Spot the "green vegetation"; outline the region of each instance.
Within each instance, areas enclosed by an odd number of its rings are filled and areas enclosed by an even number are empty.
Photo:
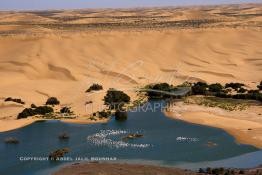
[[[147,98],[153,99],[157,99],[170,98],[172,94],[170,93],[175,90],[177,89],[171,85],[170,85],[166,83],[160,83],[158,84],[151,84],[146,86],[143,90],[144,91],[145,91],[147,96],[149,97]]]
[[[59,149],[55,151],[50,153],[48,157],[49,157],[49,160],[56,161],[65,156],[64,155],[64,154],[69,153],[70,149],[68,148],[62,148],[64,149]]]
[[[196,82],[198,83],[194,83],[191,88],[193,96],[194,95],[209,95],[224,98],[244,99],[262,101],[262,93],[259,92],[259,90],[250,90],[248,91],[241,86],[244,86],[244,84],[240,83],[227,83],[224,88],[221,84],[218,83],[209,85],[206,83],[200,82]],[[235,90],[236,92],[236,94],[231,94],[229,88],[231,88]]]
[[[210,107],[218,107],[229,111],[238,110],[243,110],[247,108],[248,106],[252,104],[252,102],[244,100],[239,99],[223,98],[219,98],[211,96],[206,96],[202,97],[198,96],[193,96],[185,98],[185,103],[196,104],[205,106]]]
[[[226,83],[225,86],[225,88],[231,88],[237,91],[237,90],[243,86],[245,85],[241,83]]]
[[[237,92],[239,93],[243,93],[247,92],[247,89],[245,89],[242,87],[238,89]]]
[[[47,102],[46,100],[46,105],[59,105],[60,103],[56,97],[51,97],[49,98],[48,98]]]
[[[34,104],[31,104],[31,108],[36,108],[38,107]]]
[[[109,111],[108,111],[102,110],[104,111],[99,111],[98,113],[98,117],[101,118],[107,118],[111,116],[111,112]]]
[[[25,104],[25,102],[20,99],[17,99],[10,97],[7,98],[3,101],[7,102],[10,101],[21,104]]]
[[[211,84],[208,86],[208,90],[211,92],[217,92],[215,93],[220,92],[221,92],[223,88],[223,86],[221,84],[217,83],[213,84]]]
[[[96,84],[94,84],[90,86],[86,91],[87,92],[96,91],[103,90],[103,89],[102,85]]]
[[[38,106],[40,107],[32,108],[25,108],[22,112],[18,114],[17,119],[28,118],[26,117],[37,115],[44,115],[49,113],[53,113],[54,111],[52,107],[46,106]]]
[[[93,117],[89,119],[93,120],[92,119],[92,118],[95,119],[94,117],[96,116],[100,118],[100,119],[105,118],[107,118],[111,116],[112,115],[111,111],[102,110],[104,111],[100,111],[93,113]]]
[[[105,105],[108,105],[110,109],[120,109],[124,106],[123,105],[130,102],[130,97],[122,91],[120,91],[113,89],[109,89],[107,92],[106,96],[104,98]]]
[[[3,141],[7,144],[18,144],[19,142],[20,141],[16,138],[12,137],[9,137],[7,138]]]
[[[68,107],[63,107],[60,109],[60,113],[69,113],[69,114],[73,112],[70,110],[72,108]]]
[[[207,83],[201,82],[197,82],[196,84],[195,82],[191,88],[193,96],[194,95],[206,95],[207,93],[208,86]]]

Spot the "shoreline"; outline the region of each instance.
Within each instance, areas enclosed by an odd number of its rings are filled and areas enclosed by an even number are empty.
[[[176,106],[171,110],[178,110],[175,112],[166,111],[165,114],[168,117],[172,119],[184,121],[190,123],[207,126],[221,129],[225,131],[235,138],[236,143],[252,145],[259,149],[262,149],[262,123],[257,121],[253,121],[241,118],[234,118],[234,115],[238,114],[232,114],[226,115],[215,110],[209,111],[210,108],[201,106],[193,105],[184,105],[182,106]],[[182,107],[187,108],[187,111],[183,111]],[[241,112],[242,111],[236,111]]]
[[[92,162],[90,163],[84,162],[80,163],[75,163],[63,166],[58,170],[55,172],[51,174],[54,175],[70,175],[75,174],[73,175],[84,174],[97,174],[112,175],[117,174],[126,175],[130,175],[137,174],[135,175],[153,174],[159,174],[168,175],[172,174],[181,175],[197,175],[198,173],[191,171],[183,169],[172,167],[168,167],[153,165],[136,164],[118,163],[108,163]]]
[[[110,163],[92,162],[90,163],[86,162],[82,162],[80,163],[75,163],[63,166],[53,173],[51,174],[54,175],[70,175],[89,174],[100,175],[98,174],[111,175],[117,174],[126,175],[130,175],[137,174],[135,175],[153,174],[157,174],[168,175],[172,174],[179,175],[188,175],[209,174],[206,172],[200,173],[193,171],[185,169],[183,169],[175,167],[169,167],[154,165],[137,164],[117,163]],[[243,174],[239,171],[241,170],[246,172],[244,173],[248,175],[253,175],[254,172],[261,172],[262,170],[261,166],[257,166],[259,167],[244,169],[240,169],[234,168],[230,169],[223,169],[223,171],[230,170],[235,170],[236,175],[239,174]]]

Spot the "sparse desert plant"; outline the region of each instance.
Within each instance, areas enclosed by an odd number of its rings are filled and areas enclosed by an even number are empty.
[[[87,105],[93,103],[93,101],[86,101],[85,105]]]
[[[245,93],[247,90],[242,87],[238,89],[237,92],[240,93]]]
[[[36,108],[38,107],[34,104],[31,104],[31,108]]]
[[[63,107],[60,109],[60,113],[71,113],[71,110],[70,109],[72,108],[68,107]]]
[[[86,91],[87,92],[96,91],[103,90],[103,89],[102,85],[96,84],[94,84],[90,86]]]
[[[55,97],[51,97],[47,99],[46,104],[47,105],[59,105],[60,104],[59,100]]]
[[[5,99],[5,102],[11,101],[16,103],[25,104],[25,102],[20,99],[12,98],[13,97],[9,97]]]
[[[99,118],[106,118],[110,117],[111,113],[112,112],[108,111],[102,110],[104,111],[99,111],[98,114]]]

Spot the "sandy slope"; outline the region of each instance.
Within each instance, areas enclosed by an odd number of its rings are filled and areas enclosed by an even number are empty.
[[[39,105],[44,104],[47,98],[51,96],[57,97],[63,105],[70,105],[77,115],[84,117],[104,107],[102,99],[108,87],[124,90],[134,98],[136,94],[132,91],[135,87],[154,82],[165,82],[176,84],[186,81],[201,81],[225,83],[231,81],[243,82],[249,87],[255,87],[262,78],[261,24],[261,5],[246,5],[241,7],[235,6],[230,7],[226,6],[199,8],[170,8],[111,10],[98,10],[34,12],[14,13],[2,12],[0,21],[0,117],[3,121],[14,119],[21,110],[33,103]],[[93,83],[99,83],[103,85],[104,91],[93,94],[86,94],[85,90]],[[4,102],[5,97],[22,98],[27,103],[23,106]],[[207,23],[194,27],[195,23],[199,23],[198,19],[206,19],[223,20],[223,22]],[[86,106],[84,102],[93,100],[93,105]],[[239,27],[231,27],[237,23]],[[113,22],[116,27],[111,27]],[[228,12],[234,12],[233,16]]]
[[[259,148],[262,148],[262,121],[261,117],[262,111],[262,106],[252,106],[242,111],[228,111],[218,108],[211,107],[207,107],[191,104],[186,104],[182,102],[177,102],[170,107],[169,111],[166,112],[166,115],[172,118],[181,120],[197,124],[205,125],[213,127],[220,128],[225,130],[235,137],[238,142],[240,143],[253,145]]]

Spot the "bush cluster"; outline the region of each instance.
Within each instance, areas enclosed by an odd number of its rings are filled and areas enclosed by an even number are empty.
[[[63,107],[60,109],[60,113],[71,113],[70,107]]]
[[[103,89],[102,85],[96,84],[94,84],[90,86],[86,91],[87,92],[96,91],[103,90]]]
[[[194,95],[206,95],[208,90],[208,86],[207,83],[201,82],[197,82],[196,84],[195,82],[191,88],[193,96]]]
[[[241,83],[234,83],[230,82],[232,83],[227,83],[225,84],[225,88],[231,88],[237,91],[237,90],[243,86],[245,85]]]
[[[223,88],[223,86],[221,84],[217,83],[213,84],[211,84],[208,86],[208,90],[211,92],[217,92],[215,93],[220,92],[221,92]]]
[[[220,93],[216,93],[215,95],[216,97],[227,98],[242,99],[256,100],[262,102],[262,93],[256,92],[249,92],[245,94],[243,94],[243,93],[231,95],[232,94]]]
[[[59,105],[60,104],[59,100],[55,97],[51,97],[47,99],[46,104],[47,105]]]
[[[193,95],[212,95],[217,97],[221,97],[221,98],[234,98],[234,99],[250,99],[250,100],[257,100],[257,101],[262,101],[262,93],[259,92],[259,90],[249,90],[248,92],[246,89],[244,89],[242,86],[244,86],[244,84],[241,83],[228,83],[225,85],[225,88],[221,84],[218,83],[208,85],[207,83],[200,82],[193,84],[191,88],[192,92]],[[237,94],[232,95],[232,94],[228,94],[228,91],[225,88],[232,88],[237,91]]]
[[[22,104],[25,104],[25,102],[20,99],[16,99],[11,97],[9,97],[5,99],[5,102],[10,101]]]
[[[53,108],[48,106],[38,106],[40,107],[32,108],[25,108],[22,112],[18,114],[17,119],[28,118],[26,117],[37,115],[45,115],[45,114],[54,112]]]
[[[158,84],[154,84],[148,85],[145,87],[146,95],[151,99],[168,98],[172,95],[169,94],[165,92],[170,92],[176,89],[176,88],[171,85],[170,85],[166,83],[160,83]]]
[[[105,105],[107,105],[111,108],[109,109],[118,109],[116,108],[120,109],[124,104],[124,103],[128,103],[130,102],[130,98],[127,94],[122,91],[117,90],[113,89],[109,89],[107,92],[106,96],[104,98]]]

